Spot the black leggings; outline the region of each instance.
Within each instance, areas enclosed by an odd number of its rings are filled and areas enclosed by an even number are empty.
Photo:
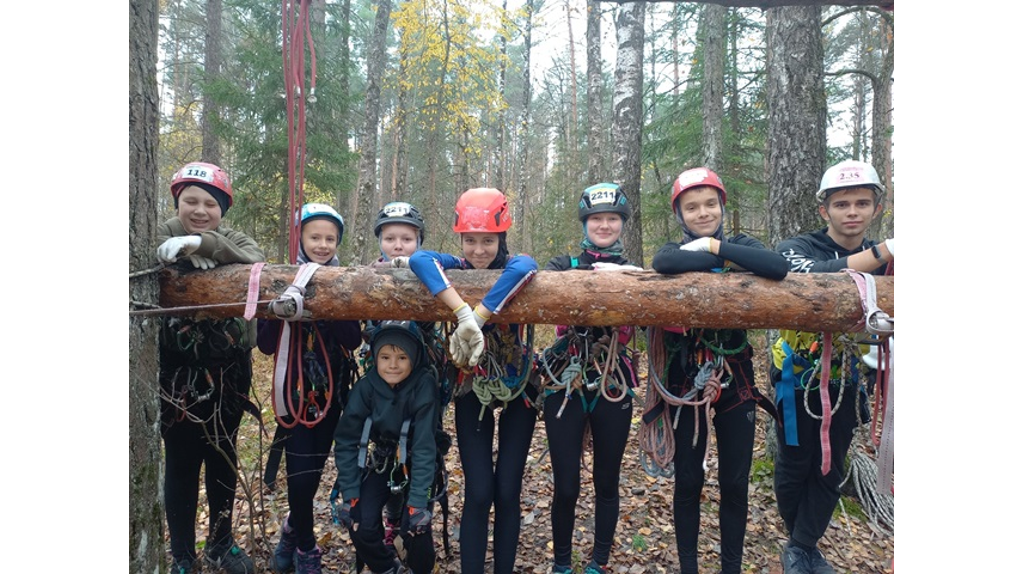
[[[314,549],[316,543],[313,529],[314,523],[313,502],[319,488],[324,467],[328,456],[334,452],[332,448],[334,433],[342,408],[338,402],[334,401],[322,420],[311,429],[300,423],[288,431],[288,435],[284,442],[286,461],[289,514],[288,521],[297,536],[297,547],[304,552]]]
[[[392,494],[388,482],[388,475],[369,471],[365,476],[359,488],[360,497],[352,516],[358,524],[358,530],[350,532],[357,554],[372,572],[384,572],[393,566],[395,557],[384,545],[383,538],[382,510]],[[432,535],[428,533],[414,536],[408,535],[408,514],[403,512],[401,531],[403,546],[407,552],[406,564],[414,574],[430,574],[433,570],[436,558]]]
[[[554,478],[554,494],[552,508],[552,527],[554,550],[554,564],[571,567],[572,539],[577,503],[580,492],[581,460],[585,427],[589,424],[593,440],[593,479],[595,499],[595,519],[593,560],[602,565],[607,564],[619,516],[619,491],[621,467],[632,418],[632,397],[627,395],[621,402],[611,402],[599,397],[596,391],[585,391],[587,408],[593,408],[592,412],[584,412],[584,405],[578,392],[573,392],[560,417],[556,416],[565,398],[564,391],[548,396],[544,404],[544,418]]]
[[[719,469],[718,474],[720,493],[719,516],[721,543],[721,564],[723,574],[740,574],[748,508],[748,489],[756,420],[756,402],[746,401],[725,412],[714,414],[713,421],[716,434]],[[683,406],[674,435],[675,441],[674,467],[676,480],[673,504],[676,540],[682,574],[697,574],[697,549],[700,524],[700,502],[705,474],[703,463],[708,430],[702,406],[699,421],[700,427],[696,448],[693,445],[695,407]]]
[[[471,392],[455,401],[455,420],[459,455],[464,474],[464,502],[460,530],[461,573],[476,574],[484,572],[490,509],[494,505],[494,574],[511,574],[515,562],[520,530],[520,501],[525,465],[537,419],[537,411],[532,407],[527,405],[522,395],[501,409],[498,424],[498,445],[496,462],[494,456],[493,444],[495,429],[495,412],[486,408],[481,419],[481,404],[475,394]],[[524,391],[532,397],[536,393],[531,386]]]
[[[178,420],[166,428],[163,434],[165,457],[164,498],[172,557],[176,560],[196,557],[196,531],[195,526],[199,495],[199,479],[201,467],[205,464],[205,478],[210,520],[207,548],[227,543],[231,538],[233,505],[237,481],[236,466],[236,440],[242,414],[240,410],[218,409],[224,416],[216,416],[205,424]]]

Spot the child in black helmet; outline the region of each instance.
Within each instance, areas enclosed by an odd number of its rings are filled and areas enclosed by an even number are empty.
[[[232,513],[237,481],[236,439],[243,412],[251,409],[258,418],[258,413],[248,398],[252,378],[251,349],[255,341],[255,322],[236,317],[219,320],[175,316],[162,319],[160,338],[161,433],[165,448],[165,506],[171,549],[173,574],[191,572],[197,559],[195,529],[201,469],[205,466],[206,493],[209,504],[210,525],[204,553],[206,565],[235,574],[255,573],[253,562],[232,538]],[[256,242],[244,233],[229,228],[222,220],[234,198],[229,175],[216,165],[196,161],[181,168],[173,177],[171,187],[177,214],[157,227],[158,259],[169,264],[183,258],[182,266],[207,270],[223,263],[256,263],[264,260],[264,254]]]
[[[571,572],[573,534],[581,480],[580,464],[586,433],[591,435],[593,446],[594,517],[595,521],[593,553],[584,574],[604,574],[619,516],[619,492],[621,465],[631,425],[634,387],[638,384],[626,344],[632,339],[633,327],[572,327],[558,326],[556,341],[537,356],[539,373],[544,391],[543,418],[551,454],[554,488],[552,507],[552,528],[554,552],[553,574]],[[631,213],[626,195],[614,183],[600,183],[584,189],[578,205],[578,215],[583,227],[582,252],[577,256],[562,255],[550,260],[544,270],[563,271],[572,269],[595,270],[640,270],[623,257],[622,231]]]
[[[756,424],[755,405],[760,405],[774,415],[771,402],[762,397],[755,384],[751,349],[745,330],[677,327],[651,330],[648,354],[661,360],[652,360],[648,378],[664,382],[649,387],[649,403],[652,395],[663,397],[669,405],[661,404],[661,428],[674,428],[674,456],[675,486],[673,510],[681,573],[698,573],[698,536],[700,527],[701,495],[705,478],[705,457],[710,425],[714,424],[718,450],[719,516],[721,543],[720,561],[722,574],[741,573],[748,504],[748,488]],[[724,232],[726,193],[722,179],[710,169],[699,167],[682,172],[673,184],[672,209],[683,230],[683,241],[666,243],[655,255],[651,264],[658,273],[675,274],[687,272],[743,270],[778,281],[786,276],[788,266],[784,259],[753,238],[740,234],[726,239]]]
[[[439,406],[436,396],[436,375],[428,361],[426,348],[416,323],[408,321],[383,321],[371,333],[370,344],[375,366],[354,385],[335,433],[335,458],[338,474],[335,490],[337,497],[332,503],[338,522],[348,529],[358,556],[374,573],[398,573],[403,566],[383,542],[382,510],[393,493],[405,492],[408,503],[402,517],[401,536],[407,553],[406,563],[414,574],[432,573],[436,557],[431,531],[432,503],[437,447],[434,435]]]
[[[287,490],[289,513],[282,522],[281,534],[271,562],[274,572],[295,571],[299,574],[316,574],[321,572],[322,554],[315,540],[313,503],[332,444],[334,431],[352,381],[351,353],[361,344],[359,321],[303,321],[296,317],[294,302],[286,297],[271,303],[270,308],[279,319],[259,319],[258,346],[263,353],[275,356],[275,369],[273,403],[279,427],[274,439],[284,448],[287,468]],[[338,267],[337,249],[342,240],[345,226],[342,216],[328,204],[310,203],[303,206],[300,213],[301,235],[297,263]]]

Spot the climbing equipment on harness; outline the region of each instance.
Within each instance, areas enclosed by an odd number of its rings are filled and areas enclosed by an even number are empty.
[[[521,395],[529,405],[529,396],[524,394],[533,366],[532,352],[534,333],[534,325],[519,325],[516,332],[504,325],[496,325],[484,332],[485,342],[485,349],[478,366],[462,369],[458,372],[455,393],[456,399],[472,391],[476,395],[482,406],[478,420],[482,421],[486,409],[507,405]],[[449,338],[454,336],[454,326],[450,323],[446,323],[445,336]]]
[[[314,321],[308,324],[305,345],[301,337],[292,337],[292,323],[306,318],[308,314],[303,308],[305,286],[320,266],[315,263],[307,263],[300,266],[294,281],[270,306],[276,315],[283,320],[281,333],[275,358],[273,405],[278,424],[286,428],[292,428],[299,424],[312,428],[325,417],[334,394],[334,378],[325,341]],[[318,342],[326,369],[322,368],[313,348],[313,338]],[[319,404],[316,399],[318,394],[324,395],[324,405]],[[310,381],[306,380],[307,370]],[[299,401],[296,405],[294,397]]]
[[[627,356],[633,354],[628,347],[620,342],[618,329],[609,329],[598,327],[568,327],[548,348],[537,354],[535,368],[538,372],[538,387],[544,399],[559,392],[564,392],[563,401],[555,417],[559,419],[574,393],[578,394],[585,412],[592,412],[599,398],[614,402],[620,402],[627,396],[635,396],[632,388],[638,385],[632,365]],[[585,391],[598,391],[589,405]],[[588,377],[588,373],[593,373],[594,377]]]
[[[648,356],[649,364],[643,421],[640,438],[641,448],[641,465],[650,476],[674,476],[673,460],[675,451],[674,432],[683,406],[693,406],[695,415],[692,448],[698,445],[701,412],[706,419],[710,429],[711,411],[714,403],[721,395],[721,389],[728,386],[732,378],[731,368],[720,353],[716,355],[707,347],[695,350],[700,356],[699,369],[693,378],[693,386],[681,397],[670,392],[663,381],[667,380],[671,363],[683,349],[677,346],[667,349],[663,327],[652,327],[649,332]],[[705,469],[711,441],[706,441],[704,459]],[[672,406],[677,407],[671,423],[669,411]]]

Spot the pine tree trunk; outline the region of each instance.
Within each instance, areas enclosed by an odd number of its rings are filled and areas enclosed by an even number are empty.
[[[823,53],[819,6],[770,8],[766,12],[767,74],[767,94],[769,113],[767,162],[770,217],[768,223],[770,244],[820,227],[822,223],[816,208],[815,194],[826,166],[826,103],[823,78]]]
[[[205,73],[201,120],[202,144],[202,160],[221,166],[222,158],[219,139],[215,132],[219,117],[219,108],[212,95],[212,85],[219,80],[222,66],[222,0],[206,0],[206,17],[205,58],[204,67]]]
[[[560,272],[542,271],[490,322],[499,323],[598,325],[675,325],[716,328],[784,328],[817,331],[850,331],[864,315],[856,285],[846,273],[792,274],[778,282],[743,273],[689,273],[675,276],[661,275],[651,271],[607,273],[574,270]],[[325,267],[318,270],[306,286],[304,307],[315,319],[403,319],[427,321],[452,320],[451,310],[432,296],[410,269],[380,270],[367,267]],[[221,316],[240,316],[243,312],[251,265],[226,265],[207,271],[184,271],[172,267],[161,273],[161,305],[165,307],[207,307],[183,311]],[[500,276],[501,270],[450,270],[446,273],[453,287],[472,305],[480,301]],[[294,279],[298,266],[267,265],[261,275],[259,301],[269,301],[281,294]],[[877,305],[892,317],[894,309],[893,277],[877,277]],[[268,317],[266,303],[257,306],[257,316]]]
[[[722,169],[723,132],[722,134],[725,50],[725,17],[727,8],[716,5],[709,5],[704,8],[702,27],[704,43],[704,70],[702,86],[703,130],[703,164],[717,171]]]
[[[129,573],[148,574],[159,571],[164,559],[161,449],[159,435],[158,351],[157,342],[159,319],[129,316]],[[158,99],[157,80],[158,0],[130,0],[129,105],[129,270],[136,271],[147,269],[154,263],[156,228],[158,222],[157,187]],[[147,274],[129,280],[130,300],[154,304],[158,296],[157,275]]]
[[[378,4],[374,28],[367,54],[367,83],[365,95],[364,120],[360,146],[359,177],[357,188],[357,211],[351,225],[354,235],[353,249],[350,254],[350,263],[369,260],[371,256],[370,239],[375,214],[372,208],[377,199],[377,174],[376,167],[378,140],[377,134],[381,104],[382,79],[387,60],[386,48],[387,44],[387,33],[391,10],[391,0],[381,0]]]
[[[587,183],[592,184],[610,179],[605,171],[602,153],[602,130],[607,123],[603,117],[602,91],[603,87],[602,73],[603,69],[601,53],[601,9],[599,0],[587,0],[587,11],[586,47],[587,55],[587,98],[588,152]]]

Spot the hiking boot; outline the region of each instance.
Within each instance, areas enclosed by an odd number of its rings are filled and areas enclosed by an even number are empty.
[[[281,574],[292,571],[295,567],[296,539],[296,535],[294,530],[290,525],[286,516],[281,532],[281,537],[274,551],[273,562],[273,571]]]
[[[253,562],[249,556],[236,544],[232,541],[229,545],[225,545],[208,549],[204,556],[204,560],[207,566],[214,570],[221,570],[228,574],[255,574],[256,570]]]
[[[812,574],[811,563],[809,555],[802,549],[788,542],[782,552],[781,560],[784,574]]]
[[[393,521],[389,518],[385,518],[384,521],[384,538],[383,536],[384,545],[393,556],[397,556],[397,553],[395,545],[395,539],[399,536],[401,521]]]
[[[202,572],[201,564],[197,562],[196,558],[191,556],[188,556],[177,559],[173,559],[169,572],[171,574],[197,574]]]
[[[296,549],[294,561],[294,565],[296,574],[321,574],[322,570],[322,553],[318,545],[309,551],[305,552]]]
[[[836,572],[827,561],[822,554],[816,547],[810,552],[806,553],[807,555],[811,570],[811,574],[836,574]]]

